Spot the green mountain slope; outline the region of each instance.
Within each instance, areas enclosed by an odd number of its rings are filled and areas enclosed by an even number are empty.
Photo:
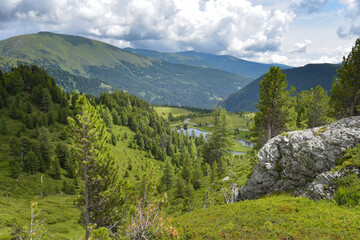
[[[282,69],[287,69],[292,67],[280,64],[265,64],[248,61],[231,56],[225,55],[215,55],[195,52],[191,51],[172,53],[166,53],[148,50],[140,49],[125,48],[126,51],[132,52],[138,54],[156,58],[166,61],[174,63],[184,64],[194,66],[201,66],[211,68],[215,68],[230,72],[235,73],[255,79],[266,73],[272,65],[278,66]]]
[[[331,86],[337,69],[341,67],[341,65],[333,64],[310,64],[303,67],[296,68],[284,70],[282,71],[287,74],[288,88],[293,85],[296,89],[296,92],[299,92],[303,90],[309,90],[310,88],[314,88],[319,85],[329,92],[330,92]],[[242,110],[249,111],[257,111],[254,104],[257,100],[259,91],[259,86],[258,82],[262,80],[264,76],[262,76],[230,96],[219,104],[228,111],[237,112]]]
[[[214,69],[176,64],[134,54],[105,43],[81,37],[43,32],[36,34],[23,35],[0,41],[0,56],[9,57],[14,60],[6,59],[6,63],[0,62],[0,69],[8,70],[9,62],[16,66],[17,62],[31,62],[44,67],[65,90],[69,91],[76,90],[97,95],[101,92],[118,89],[125,90],[152,103],[157,104],[185,105],[206,108],[212,108],[220,100],[249,83],[250,79],[236,74]]]

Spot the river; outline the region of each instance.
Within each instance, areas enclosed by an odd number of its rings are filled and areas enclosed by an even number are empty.
[[[195,135],[198,137],[199,137],[202,132],[205,138],[207,134],[211,134],[210,132],[204,131],[194,128],[188,128],[187,130],[190,136],[194,130]],[[253,143],[246,141],[242,139],[237,139],[236,142],[238,142],[245,146],[251,147],[251,149],[254,145]],[[187,132],[183,130],[183,128],[181,128],[181,129],[177,131],[180,133],[182,131]],[[237,154],[242,154],[241,152],[237,152],[235,153],[234,151],[234,154],[239,155]]]

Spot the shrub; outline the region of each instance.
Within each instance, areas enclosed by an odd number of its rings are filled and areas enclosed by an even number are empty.
[[[357,176],[356,174],[352,174],[342,178],[341,178],[337,180],[337,184],[338,188],[334,196],[335,201],[340,205],[344,205],[350,207],[358,205],[360,201],[360,181]]]

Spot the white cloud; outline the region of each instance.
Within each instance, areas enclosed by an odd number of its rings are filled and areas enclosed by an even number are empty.
[[[354,36],[360,36],[360,23],[359,25],[360,19],[360,1],[358,0],[339,0],[339,1],[345,8],[341,9],[339,13],[343,15],[343,17],[344,17],[350,21],[350,25],[340,26],[338,29],[337,33],[340,38],[344,38]]]
[[[324,7],[328,4],[329,0],[302,0],[301,2],[296,4],[292,4],[291,7],[295,12],[300,14],[303,13],[309,14],[321,11]]]
[[[255,53],[253,57],[250,59],[248,59],[248,60],[265,63],[276,63],[285,64],[289,65],[289,58],[286,56],[280,54],[268,52],[257,52],[259,53]]]
[[[360,13],[360,2],[357,0],[340,0],[339,2],[346,7],[346,11],[345,16],[347,16],[349,18],[355,18],[359,17]]]
[[[338,57],[320,56],[322,57],[319,58],[311,61],[311,63],[330,63],[335,64],[340,62]]]
[[[120,46],[118,41],[129,43],[134,47],[144,48],[149,47],[171,51],[191,49],[213,53],[225,53],[240,56],[251,56],[258,52],[274,52],[279,49],[283,41],[283,37],[288,28],[288,24],[293,20],[294,15],[285,11],[264,9],[260,4],[255,6],[248,0],[170,0],[123,0],[119,1],[111,0],[64,0],[60,1],[52,0],[42,0],[35,5],[35,0],[30,0],[22,2],[19,0],[11,5],[10,13],[13,17],[13,21],[27,22],[20,27],[30,28],[35,23],[41,24],[37,28],[47,28],[57,32],[87,35],[105,39],[112,39]],[[33,27],[35,32],[40,30]]]
[[[294,47],[290,52],[291,53],[305,53],[307,49],[307,46],[312,43],[312,41],[307,39],[306,39],[304,43],[296,43]]]

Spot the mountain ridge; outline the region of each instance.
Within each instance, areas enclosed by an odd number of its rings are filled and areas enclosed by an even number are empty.
[[[82,37],[62,34],[56,34],[48,32],[42,32],[35,34],[21,35],[0,41],[0,56],[15,58],[25,62],[30,62],[45,68],[52,76],[67,92],[75,90],[96,95],[104,91],[124,90],[154,104],[165,104],[181,106],[189,106],[205,108],[213,108],[218,102],[233,92],[249,83],[251,79],[240,75],[220,70],[171,63],[154,58],[134,54],[103,42]],[[0,63],[0,70],[9,68]],[[112,86],[110,88],[100,88],[103,84]],[[15,61],[10,61],[15,66]]]
[[[124,50],[134,53],[156,58],[174,63],[180,63],[195,66],[199,66],[211,68],[215,68],[230,72],[235,73],[255,79],[265,73],[269,70],[271,66],[278,66],[282,69],[294,68],[293,67],[281,64],[274,63],[270,64],[259,63],[246,60],[229,55],[214,55],[205,53],[201,53],[193,51],[189,51],[170,53],[161,52],[150,50],[143,49],[125,48]]]
[[[340,68],[342,65],[334,64],[309,64],[302,67],[295,68],[283,70],[283,73],[287,74],[288,89],[292,86],[294,86],[297,93],[303,90],[309,90],[319,85],[323,87],[329,94],[330,92],[333,80],[336,75],[336,70]],[[254,104],[256,102],[259,95],[259,82],[263,80],[264,75],[245,86],[237,92],[230,95],[224,100],[219,103],[220,106],[224,107],[227,111],[236,112],[244,110],[245,111],[257,111]]]

